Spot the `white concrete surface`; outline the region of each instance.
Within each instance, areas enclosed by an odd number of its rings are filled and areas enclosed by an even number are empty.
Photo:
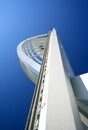
[[[48,85],[47,83],[48,89],[48,95],[47,104],[46,121],[46,125],[45,130],[83,130],[79,116],[79,114],[77,110],[76,104],[74,101],[72,106],[70,97],[71,97],[73,102],[74,97],[74,95],[72,95],[70,96],[69,92],[70,91],[72,91],[72,89],[68,90],[68,88],[71,87],[71,85],[67,79],[66,78],[64,70],[61,56],[60,49],[58,45],[58,42],[56,32],[54,29],[51,33],[50,40],[49,52],[48,57],[48,62],[49,66],[48,71]],[[73,109],[75,109],[76,114],[74,114]],[[73,108],[74,104],[76,106]],[[74,119],[78,118],[77,119],[77,120]],[[69,87],[68,86],[66,85],[69,85]],[[70,93],[72,94],[72,92]]]

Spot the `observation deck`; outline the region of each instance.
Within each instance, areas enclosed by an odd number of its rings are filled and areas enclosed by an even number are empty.
[[[45,35],[41,35],[27,39],[21,42],[17,47],[17,53],[22,67],[25,72],[31,80],[35,83],[37,83],[38,78],[40,70],[41,65],[43,60],[43,56],[46,45],[48,41],[49,34],[43,34]]]

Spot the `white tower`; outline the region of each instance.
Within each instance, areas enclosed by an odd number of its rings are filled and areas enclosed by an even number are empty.
[[[73,72],[69,63],[63,47],[60,41],[57,37],[56,31],[54,28],[52,31],[47,34],[34,37],[27,39],[23,41],[18,45],[17,50],[18,56],[23,69],[31,80],[35,83],[36,83],[36,86],[31,106],[26,125],[25,130],[82,130],[87,129],[88,125],[88,106],[83,102],[88,101],[88,93],[80,77],[75,77]]]

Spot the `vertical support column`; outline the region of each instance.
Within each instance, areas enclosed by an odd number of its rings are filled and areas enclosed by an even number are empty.
[[[47,76],[48,80],[47,84],[44,84],[48,86],[48,93],[47,104],[46,121],[46,126],[45,130],[83,130],[83,129],[79,116],[79,112],[78,114],[77,108],[74,97],[73,92],[71,86],[72,88],[70,81],[68,77],[65,73],[62,61],[62,59],[59,44],[58,46],[58,41],[55,29],[51,32],[50,41],[48,56],[48,60],[47,63],[49,67],[48,68],[48,72]]]

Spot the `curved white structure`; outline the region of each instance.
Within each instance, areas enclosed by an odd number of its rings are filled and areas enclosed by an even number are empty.
[[[21,42],[17,47],[17,53],[20,60],[21,65],[24,70],[30,79],[35,83],[37,83],[38,76],[40,71],[41,64],[43,59],[44,50],[48,41],[48,35],[50,34],[43,34],[45,35],[41,35],[27,39]]]

